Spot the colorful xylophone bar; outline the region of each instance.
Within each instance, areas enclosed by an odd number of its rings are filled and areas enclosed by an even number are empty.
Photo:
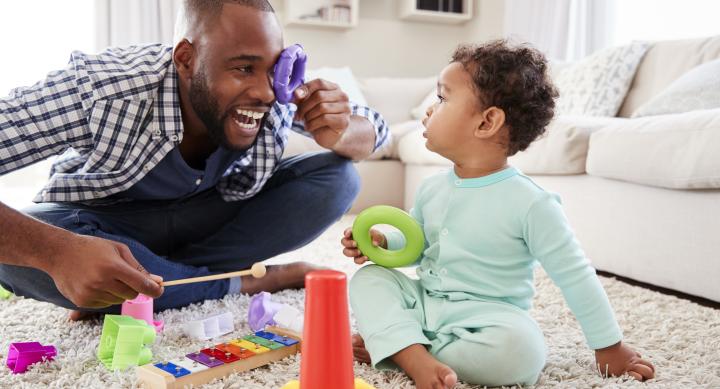
[[[144,384],[147,389],[180,389],[191,385],[195,387],[230,374],[250,370],[277,361],[299,352],[300,348],[301,335],[295,332],[277,327],[267,327],[265,331],[259,331],[253,334],[192,353],[168,361],[140,366],[136,370],[139,382]]]

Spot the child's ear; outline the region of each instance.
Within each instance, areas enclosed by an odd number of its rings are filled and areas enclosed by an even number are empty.
[[[503,110],[497,107],[493,106],[480,113],[480,122],[474,133],[475,137],[486,139],[491,138],[497,134],[503,127],[505,123],[505,114]]]

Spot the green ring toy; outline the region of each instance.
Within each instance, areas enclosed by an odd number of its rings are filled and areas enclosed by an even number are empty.
[[[352,229],[353,238],[356,242],[361,252],[373,262],[384,267],[399,267],[406,266],[416,261],[424,249],[424,235],[421,227],[417,221],[404,211],[391,206],[379,205],[364,210],[355,219]],[[389,250],[371,245],[370,228],[379,224],[388,224],[398,229],[405,236],[406,244],[402,250]]]

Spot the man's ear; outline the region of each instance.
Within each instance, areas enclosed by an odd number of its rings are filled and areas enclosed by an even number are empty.
[[[175,47],[173,53],[173,61],[180,78],[185,79],[189,79],[192,77],[195,58],[195,50],[193,44],[186,39],[182,39]]]
[[[494,137],[503,127],[505,123],[505,114],[503,110],[497,107],[493,106],[480,113],[480,121],[473,134],[478,138],[487,139]]]

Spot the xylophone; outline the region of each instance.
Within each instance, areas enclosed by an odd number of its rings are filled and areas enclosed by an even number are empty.
[[[179,389],[192,386],[196,387],[217,378],[221,378],[233,373],[245,371],[259,367],[300,352],[301,335],[293,331],[277,327],[268,327],[263,331],[259,331],[250,335],[223,343],[167,361],[137,367],[136,371],[139,383],[143,383],[147,389]]]

